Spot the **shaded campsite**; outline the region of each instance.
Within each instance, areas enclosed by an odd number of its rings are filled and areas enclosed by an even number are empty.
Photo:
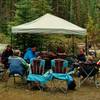
[[[0,0],[0,100],[99,100],[100,98],[100,0]]]

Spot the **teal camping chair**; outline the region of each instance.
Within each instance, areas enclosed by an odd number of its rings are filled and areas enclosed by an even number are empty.
[[[44,72],[45,68],[45,60],[41,59],[33,59],[33,61],[31,61],[30,69],[27,79],[28,85],[31,86],[35,84],[38,84],[38,88],[41,90],[44,89],[44,85],[49,81],[48,73],[46,76]]]
[[[63,59],[53,59],[52,61],[51,59],[51,64],[52,74],[53,78],[52,79],[52,87],[56,89],[57,91],[57,89],[62,91],[63,93],[67,93],[67,91],[68,87],[67,87],[70,82],[73,82],[73,79],[71,75],[70,74],[72,73],[69,73],[71,72],[67,73],[68,61]]]

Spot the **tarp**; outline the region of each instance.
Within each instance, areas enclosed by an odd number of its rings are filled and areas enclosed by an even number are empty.
[[[27,23],[12,27],[12,33],[45,33],[43,34],[47,33],[51,33],[50,34],[54,33],[58,33],[71,34],[75,34],[84,35],[86,33],[86,29],[80,27],[65,20],[59,17],[55,16],[51,14],[47,14],[49,13],[46,14],[41,17],[40,17],[37,19],[33,21]]]

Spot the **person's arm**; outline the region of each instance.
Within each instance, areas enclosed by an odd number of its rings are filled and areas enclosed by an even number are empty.
[[[97,63],[97,65],[100,65],[100,59]]]
[[[27,60],[28,58],[28,53],[27,52],[25,53],[23,58],[25,59],[23,60]]]
[[[23,64],[25,69],[28,69],[29,66],[27,62],[26,64],[26,61],[22,58],[20,58],[22,63]]]

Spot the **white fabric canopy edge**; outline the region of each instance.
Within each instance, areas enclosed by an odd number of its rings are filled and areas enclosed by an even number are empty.
[[[33,29],[35,30],[31,29],[28,29],[24,30],[26,29],[22,29],[16,30],[15,28],[14,33],[12,29],[12,33],[18,34],[16,33],[25,33],[23,34],[27,33],[34,34],[32,33],[36,34],[35,33],[37,34],[38,33],[51,34],[55,33],[62,34],[60,33],[65,34],[77,34],[81,35],[79,34],[84,35],[85,31],[86,30],[80,31],[72,30],[68,30],[64,29],[66,30],[62,29]]]
[[[67,21],[63,19],[50,14],[45,14],[44,16],[40,17],[37,19],[31,22],[30,22],[20,25],[12,27],[12,33],[32,33],[30,34],[37,33],[48,33],[50,34],[55,33],[72,34],[85,35],[86,31],[86,29],[80,27]]]

